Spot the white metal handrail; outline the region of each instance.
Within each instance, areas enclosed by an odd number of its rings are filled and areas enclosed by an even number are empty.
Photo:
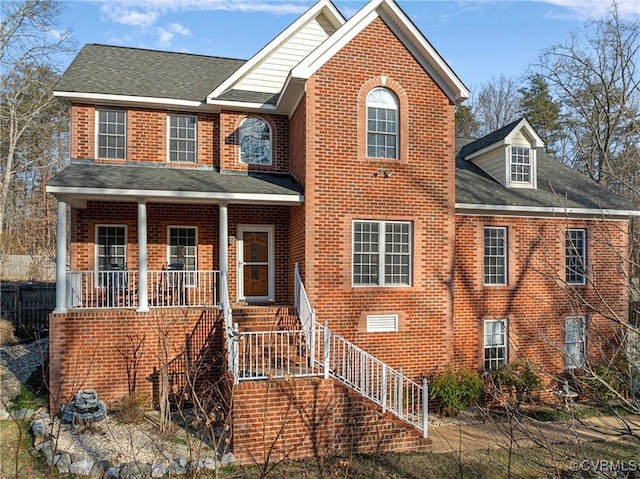
[[[224,272],[220,273],[220,308],[223,314],[226,336],[228,360],[228,368],[232,375],[236,385],[238,382],[239,372],[238,338],[236,334],[237,330],[237,325],[233,326],[232,321],[232,311],[230,303],[227,278]]]
[[[138,271],[132,270],[102,270],[98,271],[70,271],[66,273],[67,281],[67,292],[66,305],[68,309],[86,308],[90,309],[129,308],[137,308],[139,299],[138,283],[139,277]],[[201,270],[193,271],[174,271],[163,270],[148,272],[148,288],[147,293],[149,305],[153,307],[199,307],[214,306],[218,304],[217,290],[218,276],[218,271]]]
[[[308,360],[308,352],[305,333],[301,330],[288,330],[284,331],[236,332],[235,336],[238,340],[237,352],[238,362],[238,380],[274,379],[288,377],[302,377],[322,375],[322,369],[319,364],[315,364]]]
[[[388,411],[404,421],[422,431],[423,437],[427,438],[428,430],[428,386],[425,378],[420,385],[404,375],[401,370],[396,370],[355,345],[338,334],[330,330],[326,322],[324,326],[316,323],[316,331],[322,331],[323,338],[321,342],[318,338],[314,362],[323,364],[325,376],[329,375],[358,392],[365,397],[382,407],[384,412]]]
[[[315,311],[311,306],[299,272],[298,264],[295,264],[295,285],[294,294],[295,304],[307,342],[307,351],[309,362],[309,370],[315,371],[320,364],[326,379],[330,375],[340,382],[348,386],[382,407],[383,411],[388,411],[422,431],[424,438],[428,436],[428,385],[425,378],[420,385],[403,375],[401,370],[395,370],[328,328],[327,321],[323,326],[317,322]]]
[[[67,281],[67,296],[66,300],[68,309],[83,308],[136,308],[138,304],[137,290],[138,272],[125,270],[105,270],[103,271],[68,271],[66,275]]]
[[[206,270],[161,270],[148,272],[149,305],[153,307],[175,307],[192,306],[196,307],[213,306],[219,304],[217,287],[219,272]]]

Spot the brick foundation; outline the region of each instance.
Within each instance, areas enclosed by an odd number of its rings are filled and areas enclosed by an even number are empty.
[[[257,464],[285,459],[293,460],[308,457],[323,458],[332,455],[358,454],[388,452],[428,451],[431,443],[430,439],[423,439],[420,432],[389,414],[383,414],[378,406],[331,379],[310,378],[301,379],[241,382],[236,388],[234,394],[233,431],[234,455],[238,464]]]

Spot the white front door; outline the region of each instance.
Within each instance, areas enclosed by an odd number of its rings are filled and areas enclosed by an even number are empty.
[[[238,227],[238,301],[274,301],[274,258],[273,235],[273,226],[255,225],[244,225]]]

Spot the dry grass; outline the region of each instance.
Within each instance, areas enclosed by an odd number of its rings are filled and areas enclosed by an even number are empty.
[[[9,420],[5,421],[0,421],[0,478],[33,479],[44,478],[48,469],[44,463],[30,454],[31,448],[31,437],[28,431],[28,424],[24,421],[16,421]]]
[[[4,345],[16,343],[19,340],[15,337],[13,325],[9,320],[0,319],[0,345]]]

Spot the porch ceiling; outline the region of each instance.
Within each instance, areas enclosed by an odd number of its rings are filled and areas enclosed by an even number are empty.
[[[46,190],[58,198],[79,208],[83,207],[87,200],[136,201],[143,199],[153,202],[180,203],[218,203],[223,202],[241,204],[267,204],[294,205],[302,203],[304,199],[302,187],[289,175],[261,173],[238,174],[221,172],[211,169],[173,168],[161,167],[84,163],[74,162],[48,181]]]

